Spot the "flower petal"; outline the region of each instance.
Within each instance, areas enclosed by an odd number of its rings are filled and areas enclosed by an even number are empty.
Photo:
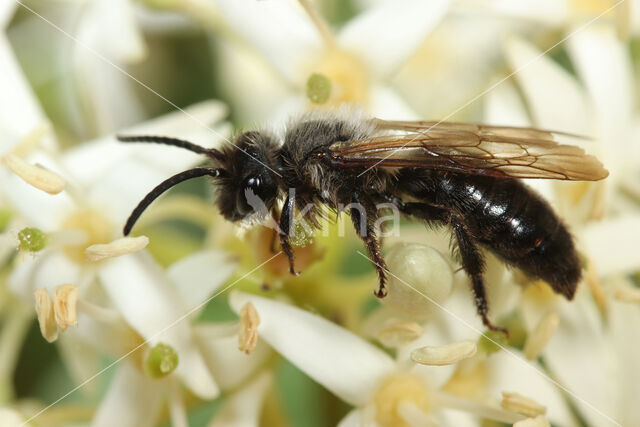
[[[383,119],[392,120],[416,120],[419,118],[417,114],[396,91],[390,88],[379,85],[374,85],[371,89],[369,104],[369,111],[375,116]]]
[[[0,91],[3,95],[0,100],[0,128],[7,132],[4,137],[11,136],[18,137],[26,134],[45,121],[45,115],[19,64],[7,39],[0,32],[0,77]],[[2,148],[0,148],[0,155],[11,146],[3,141]],[[3,2],[6,4],[13,3],[12,6],[18,3],[12,2]]]
[[[640,348],[635,337],[640,336],[640,311],[636,305],[629,304],[613,301],[610,310],[609,324],[612,337],[612,344],[615,349],[615,354],[618,359],[618,366],[622,372],[620,380],[616,385],[622,390],[619,406],[620,407],[618,421],[623,425],[640,425],[640,408],[637,404],[637,397],[640,393],[640,370],[637,366],[637,362],[640,358]]]
[[[110,427],[115,425],[125,427],[136,427],[153,426],[158,418],[164,400],[166,396],[163,388],[158,386],[157,382],[151,379],[136,369],[132,362],[122,361],[119,365],[106,394],[100,404],[91,424],[92,427]]]
[[[106,292],[127,322],[152,345],[163,342],[174,348],[179,356],[179,363],[175,372],[194,393],[202,398],[210,399],[218,395],[218,387],[206,366],[192,335],[188,319],[180,301],[180,297],[175,288],[148,254],[143,252],[133,254],[105,261],[99,269],[99,277]]]
[[[381,78],[385,78],[396,72],[405,61],[412,55],[423,40],[440,21],[448,10],[450,4],[450,0],[396,0],[380,2],[347,23],[340,33],[339,38],[340,45],[359,54],[371,70]]]
[[[21,259],[17,260],[13,269],[10,274],[8,281],[10,288],[14,294],[29,302],[33,302],[33,294],[36,288],[46,288],[52,295],[54,287],[67,283],[78,285],[81,281],[82,275],[81,269],[77,264],[73,262],[60,250],[46,250],[32,255],[28,254]]]
[[[558,64],[546,56],[540,56],[541,52],[524,40],[513,36],[507,42],[505,47],[507,58],[518,82],[522,88],[534,118],[535,125],[546,128],[582,134],[589,133],[591,127],[585,98],[576,80]]]
[[[362,404],[368,400],[380,380],[395,369],[394,361],[382,351],[348,331],[321,317],[287,304],[248,294],[237,292],[230,294],[230,305],[238,313],[247,301],[253,303],[261,319],[257,334],[276,350],[308,375],[347,402],[356,405]]]
[[[273,375],[269,372],[264,372],[255,379],[249,384],[228,398],[208,426],[213,427],[236,426],[251,427],[260,425],[260,417],[265,397],[273,381]]]
[[[618,167],[609,167],[613,176],[623,176],[625,165],[630,166],[625,160],[631,159],[618,154],[627,152],[630,146],[636,145],[636,141],[629,137],[634,106],[634,95],[635,91],[633,69],[628,44],[621,41],[612,26],[592,25],[577,33],[568,40],[569,53],[592,101],[598,125],[598,136],[606,142],[606,149],[602,153],[604,163]]]
[[[253,375],[261,368],[272,354],[271,349],[260,339],[255,349],[247,355],[238,350],[238,324],[216,324],[208,323],[197,325],[195,330],[206,362],[222,391],[233,390]]]
[[[338,423],[337,427],[359,427],[363,426],[363,418],[362,411],[358,409],[353,409]]]
[[[489,356],[488,361],[488,371],[487,378],[489,379],[488,392],[490,396],[497,400],[500,398],[502,392],[515,392],[528,397],[547,407],[547,413],[550,421],[557,425],[570,426],[578,425],[560,390],[549,380],[542,375],[543,369],[536,363],[529,363],[520,352],[511,348],[512,355],[504,351],[499,351]],[[579,394],[579,390],[574,390]]]
[[[171,265],[167,272],[168,276],[176,285],[178,292],[181,296],[186,310],[191,310],[204,303],[231,275],[235,269],[236,263],[231,259],[229,254],[216,250],[205,250],[190,255]],[[197,310],[193,312],[195,316],[201,310]]]
[[[305,58],[313,58],[321,53],[322,43],[320,35],[302,8],[293,2],[282,0],[274,0],[259,2],[248,0],[217,0],[216,4],[226,23],[260,54],[287,80],[295,85],[302,85],[300,74]]]
[[[81,22],[87,27],[85,31],[91,31],[91,45],[103,54],[120,62],[136,62],[142,60],[146,54],[146,47],[140,30],[137,25],[132,3],[128,0],[95,0],[91,3],[87,14]]]
[[[624,216],[600,222],[590,222],[579,235],[580,247],[584,250],[590,260],[595,263],[599,275],[604,276],[615,274],[631,273],[637,271],[640,264],[640,253],[637,249],[637,245],[640,240],[640,216]]]
[[[100,182],[106,177],[113,175],[114,169],[124,161],[133,159],[137,162],[151,165],[162,170],[165,174],[173,174],[200,162],[202,158],[186,150],[157,144],[126,144],[118,142],[112,135],[73,148],[64,153],[63,163],[77,181],[87,186]],[[192,105],[182,111],[176,111],[123,130],[118,133],[125,135],[145,134],[170,136],[188,140],[206,147],[210,147],[221,142],[221,135],[226,137],[228,133],[224,128],[212,127],[213,130],[207,129],[223,118],[227,112],[226,106],[218,101],[211,100]],[[128,184],[136,184],[137,180],[130,180]]]

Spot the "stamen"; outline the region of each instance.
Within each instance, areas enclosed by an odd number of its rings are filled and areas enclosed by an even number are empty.
[[[636,288],[628,287],[621,287],[616,290],[614,296],[616,300],[623,302],[636,304],[640,304],[640,289]]]
[[[477,346],[475,342],[468,340],[441,346],[428,346],[411,351],[411,359],[415,362],[423,365],[438,366],[450,365],[456,363],[461,360],[472,357],[477,352]]]
[[[447,408],[454,409],[472,414],[479,418],[483,418],[509,424],[515,423],[524,419],[523,415],[514,413],[495,406],[484,403],[476,399],[463,398],[447,393],[438,392],[435,397],[438,406]]]
[[[377,338],[385,347],[394,348],[404,345],[416,339],[422,335],[423,329],[419,324],[413,321],[400,319],[389,319],[378,332]]]
[[[550,424],[544,416],[541,415],[534,418],[529,418],[516,422],[512,427],[550,427]]]
[[[51,126],[49,122],[43,121],[19,141],[19,143],[12,148],[11,153],[17,156],[25,156],[29,154],[32,150],[38,146],[46,134],[51,130]]]
[[[544,315],[536,327],[527,338],[524,347],[524,354],[527,359],[534,360],[541,354],[556,330],[559,323],[559,317],[557,313],[552,310]]]
[[[77,311],[86,314],[94,319],[104,323],[116,323],[123,320],[122,319],[121,315],[115,310],[99,306],[79,298],[77,301]]]
[[[70,284],[65,284],[55,288],[54,293],[54,307],[55,319],[58,326],[63,332],[71,325],[75,326],[77,323],[77,311],[76,309],[78,297],[78,289],[74,286]]]
[[[37,165],[32,165],[21,158],[13,154],[9,154],[3,157],[2,161],[10,170],[21,178],[26,182],[36,188],[53,195],[61,192],[65,186],[65,180],[57,174],[42,167]]]
[[[58,336],[58,328],[56,322],[54,311],[54,305],[49,293],[46,289],[36,289],[35,294],[35,307],[42,336],[50,343],[56,340]]]
[[[603,316],[607,314],[608,308],[606,296],[603,288],[598,277],[595,267],[593,263],[589,263],[589,265],[586,270],[585,279],[589,287],[589,289],[600,312]]]
[[[90,246],[85,249],[86,258],[90,261],[97,261],[106,258],[116,257],[136,252],[142,250],[148,245],[149,241],[148,237],[144,236],[139,236],[137,237],[123,237],[106,244],[95,244]]]
[[[240,324],[240,330],[238,335],[239,345],[238,349],[249,355],[256,347],[258,339],[258,334],[257,329],[260,323],[260,319],[254,305],[250,302],[247,302],[242,308],[240,314],[241,321]]]
[[[310,18],[328,47],[333,49],[337,44],[332,31],[327,23],[323,17],[319,13],[309,0],[298,0]]]
[[[502,392],[503,399],[501,403],[502,408],[510,412],[511,412],[527,416],[533,418],[546,413],[546,407],[538,403],[532,399],[513,392]]]

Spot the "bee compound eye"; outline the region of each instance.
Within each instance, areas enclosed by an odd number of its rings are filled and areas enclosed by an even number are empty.
[[[257,195],[257,190],[261,185],[261,179],[258,177],[253,176],[248,178],[245,181],[245,187],[251,188]]]

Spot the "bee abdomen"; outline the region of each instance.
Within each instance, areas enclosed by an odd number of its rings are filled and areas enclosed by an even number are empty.
[[[471,232],[481,244],[508,263],[517,267],[532,277],[541,279],[550,284],[554,290],[571,300],[581,276],[580,262],[570,233],[546,201],[519,181],[513,180],[495,180],[488,186],[475,185],[482,194],[482,199],[474,208],[463,213],[463,222],[472,228]]]

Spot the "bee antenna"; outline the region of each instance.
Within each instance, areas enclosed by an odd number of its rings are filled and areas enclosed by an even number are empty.
[[[144,197],[132,212],[127,221],[122,232],[125,236],[129,235],[132,228],[145,209],[159,196],[172,187],[184,181],[189,179],[207,175],[214,177],[222,176],[225,172],[224,169],[218,169],[202,167],[198,167],[181,172],[167,179],[158,185]]]
[[[219,150],[206,148],[190,142],[176,138],[162,136],[144,135],[117,135],[116,138],[122,142],[141,142],[156,143],[175,146],[195,152],[199,154],[212,155],[216,156]]]

